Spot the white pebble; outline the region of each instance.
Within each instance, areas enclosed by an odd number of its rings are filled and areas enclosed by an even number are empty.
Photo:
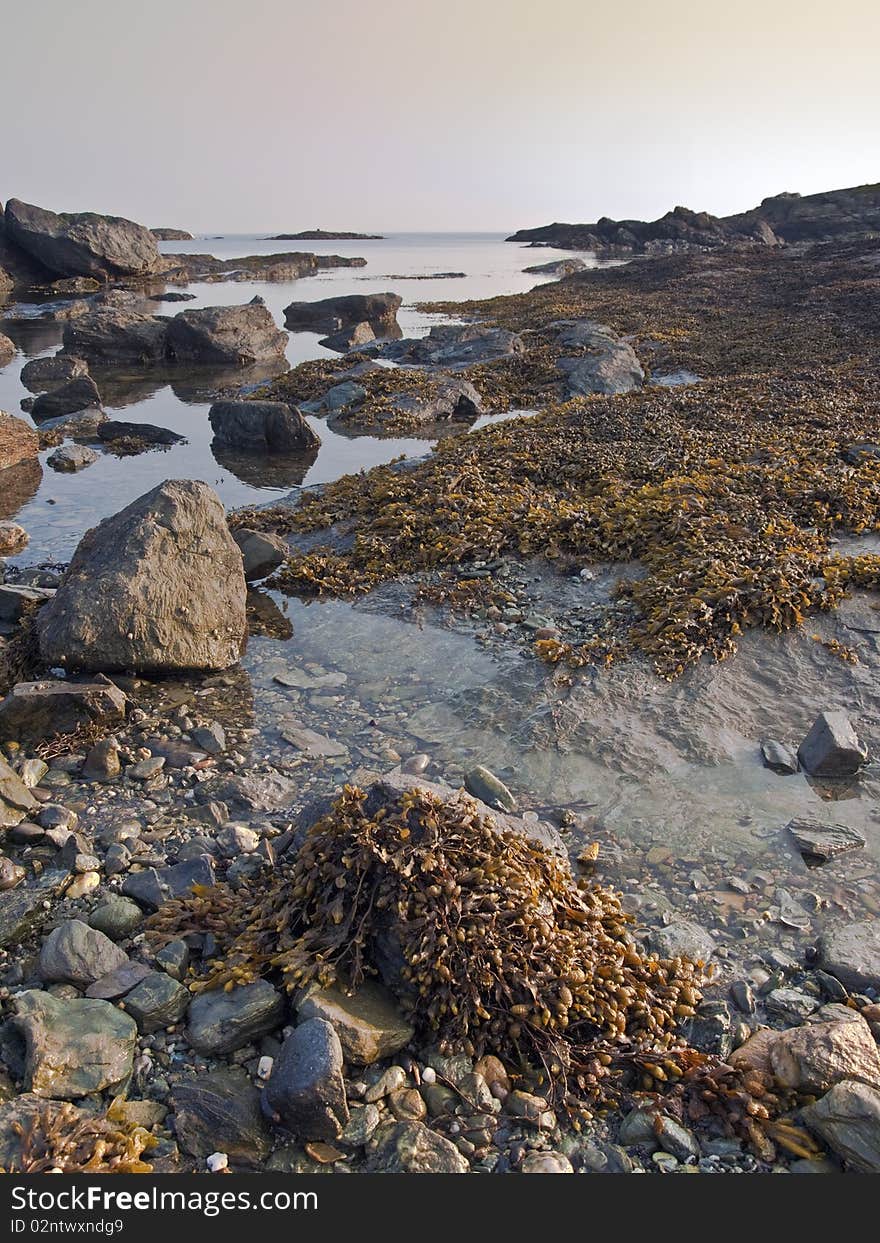
[[[270,1056],[262,1056],[259,1061],[257,1071],[258,1078],[262,1080],[267,1080],[271,1075],[274,1063],[274,1058]]]
[[[228,1167],[228,1157],[226,1153],[216,1152],[207,1157],[206,1162],[207,1169],[211,1173],[218,1173]]]
[[[422,1082],[426,1084],[431,1084],[435,1083],[437,1078],[436,1072],[431,1066],[426,1066],[421,1073]]]

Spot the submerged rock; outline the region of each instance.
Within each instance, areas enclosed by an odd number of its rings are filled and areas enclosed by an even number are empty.
[[[825,824],[819,821],[803,819],[795,819],[789,822],[787,828],[800,852],[808,862],[826,862],[848,851],[863,848],[866,844],[866,839],[859,831],[845,824]]]
[[[44,660],[70,668],[124,670],[153,674],[178,670],[225,669],[239,660],[246,634],[246,590],[240,553],[229,532],[222,504],[212,489],[199,482],[171,480],[161,484],[88,532],[80,542],[56,596],[38,614],[40,649]]]
[[[509,812],[516,811],[516,800],[508,788],[488,769],[483,766],[479,765],[467,772],[464,782],[466,790],[475,797],[494,809]]]
[[[863,766],[867,758],[867,750],[860,741],[846,714],[841,710],[831,710],[820,713],[798,750],[798,758],[803,766],[812,776],[834,778],[853,775]]]

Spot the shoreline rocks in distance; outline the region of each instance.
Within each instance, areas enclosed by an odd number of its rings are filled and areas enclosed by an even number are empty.
[[[518,230],[505,240],[561,249],[588,251],[604,256],[682,252],[748,245],[769,246],[838,240],[880,231],[880,183],[804,196],[788,192],[764,199],[757,208],[722,218],[678,206],[656,221],[616,220],[604,217],[593,223],[577,224],[558,223]]]
[[[270,236],[265,240],[274,241],[313,241],[348,240],[354,241],[359,240],[385,240],[384,235],[342,231],[327,231],[319,229],[289,233],[284,233]]]
[[[368,323],[376,336],[385,336],[396,329],[400,333],[396,317],[402,301],[400,296],[390,292],[364,295],[349,295],[324,299],[310,302],[300,301],[289,304],[284,311],[286,327],[294,331],[309,331],[329,335],[359,324]]]
[[[151,228],[149,231],[157,241],[189,241],[194,240],[194,235],[185,230],[169,227],[159,227],[157,228]]]

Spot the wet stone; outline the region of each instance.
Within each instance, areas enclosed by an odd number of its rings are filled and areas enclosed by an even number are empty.
[[[208,992],[197,995],[190,1005],[188,1020],[187,1037],[194,1050],[207,1056],[223,1056],[272,1031],[281,1024],[283,1017],[283,999],[269,983],[259,980],[254,983],[235,988],[228,992]]]
[[[13,1023],[25,1041],[25,1090],[49,1098],[72,1099],[123,1086],[131,1073],[137,1028],[131,1018],[106,1001],[88,999],[58,1000],[46,992],[28,991],[15,997],[16,1014]]]
[[[207,855],[201,855],[196,858],[160,869],[148,868],[140,872],[130,873],[123,882],[122,894],[133,898],[148,908],[155,910],[167,899],[187,897],[191,894],[194,885],[213,886],[215,882],[213,862]]]
[[[116,1000],[126,994],[150,974],[149,968],[143,963],[129,960],[88,986],[85,992],[86,997],[107,1000]]]
[[[190,949],[183,940],[173,940],[163,947],[155,954],[155,964],[173,979],[182,982],[186,975],[190,960]]]
[[[178,982],[161,970],[148,973],[125,998],[123,1004],[125,1010],[134,1018],[141,1034],[150,1034],[177,1023],[183,1018],[192,999],[189,991]]]
[[[864,836],[857,830],[845,824],[824,824],[816,820],[794,819],[787,826],[787,830],[807,863],[824,863],[846,852],[862,848],[867,844]]]
[[[674,921],[662,928],[651,930],[649,937],[649,945],[651,950],[663,958],[685,957],[695,961],[707,961],[713,956],[716,947],[714,939],[705,929],[691,921],[679,920]]]
[[[349,1121],[349,1115],[343,1078],[343,1057],[341,1044],[332,1026],[320,1018],[312,1018],[297,1026],[285,1040],[265,1089],[266,1105],[278,1123],[301,1139],[330,1142],[339,1139]]]
[[[823,935],[820,944],[820,963],[823,969],[852,991],[861,991],[869,988],[880,989],[880,920],[868,920],[841,926]]]
[[[272,1149],[272,1138],[261,1110],[259,1091],[242,1071],[223,1069],[180,1082],[171,1090],[175,1133],[183,1152],[202,1160],[219,1150],[226,1154],[232,1167],[254,1168],[260,1166]]]
[[[433,1131],[421,1122],[400,1122],[383,1134],[371,1162],[372,1167],[385,1173],[468,1173],[469,1163],[449,1140]]]
[[[880,1173],[880,1091],[860,1083],[846,1081],[835,1085],[824,1097],[802,1110],[802,1117],[808,1128],[821,1137],[836,1154],[856,1171],[867,1173]]]
[[[769,992],[766,997],[765,1003],[769,1011],[788,1022],[794,1024],[803,1022],[818,1008],[819,1003],[817,999],[799,990],[792,988],[778,988]]]
[[[486,767],[479,765],[469,771],[465,776],[465,788],[471,794],[493,808],[509,812],[516,811],[516,801],[510,790]]]
[[[144,921],[144,915],[141,909],[133,902],[121,897],[112,897],[95,909],[89,917],[90,926],[102,932],[112,940],[117,941],[131,936]]]
[[[67,982],[87,987],[128,963],[128,956],[103,933],[79,920],[70,920],[60,925],[49,934],[40,951],[39,967],[41,978],[47,982]]]

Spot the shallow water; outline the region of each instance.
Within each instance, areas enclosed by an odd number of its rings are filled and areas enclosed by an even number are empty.
[[[549,815],[566,806],[579,812],[571,844],[601,841],[600,873],[625,889],[631,906],[661,912],[671,906],[736,939],[799,950],[826,920],[880,913],[880,766],[872,764],[856,782],[825,790],[801,775],[781,777],[762,767],[760,741],[771,736],[796,746],[820,710],[845,706],[873,754],[880,754],[880,624],[869,597],[861,596],[796,635],[747,634],[736,657],[720,665],[703,664],[671,686],[637,664],[560,678],[518,647],[487,648],[475,640],[476,625],[455,625],[430,609],[414,620],[386,591],[357,604],[335,601],[310,603],[264,595],[265,610],[293,629],[291,638],[251,637],[244,664],[252,685],[256,756],[300,774],[303,793],[332,789],[359,769],[380,771],[421,750],[431,757],[427,775],[458,783],[469,766],[482,762],[504,777],[523,805]],[[314,460],[276,463],[272,472],[248,462],[219,462],[212,453],[206,401],[195,376],[144,374],[108,389],[108,410],[123,418],[160,424],[188,436],[188,444],[123,460],[107,456],[78,475],[36,474],[17,492],[0,497],[6,516],[18,516],[32,536],[20,564],[67,558],[85,529],[168,476],[199,478],[214,486],[228,507],[268,500],[300,483],[313,484],[399,456],[429,452],[429,440],[339,436],[315,420],[323,445]],[[555,257],[553,252],[504,245],[499,238],[402,235],[380,242],[314,244],[315,250],[367,256],[367,269],[343,269],[288,284],[218,283],[188,286],[199,306],[264,298],[280,324],[288,301],[395,288],[407,301],[477,297],[528,288],[537,282],[519,269]],[[795,815],[844,821],[864,833],[867,848],[810,871],[785,834],[785,825]],[[0,373],[0,407],[15,411],[24,392],[17,377],[24,358],[55,350],[61,336],[58,326],[35,323],[10,332],[25,354]],[[554,601],[580,592],[588,605],[608,586],[603,579],[573,583],[535,572],[535,598],[551,616]],[[281,737],[283,724],[296,721],[343,745],[345,754],[330,759],[305,757]],[[223,257],[296,248],[296,244],[228,238],[165,245],[164,250],[210,251]],[[806,912],[796,932],[774,919],[783,887]],[[291,335],[288,356],[292,362],[325,354],[314,334]],[[384,273],[468,271],[465,280],[387,282]],[[860,664],[844,664],[815,641],[813,633],[858,649]],[[399,316],[405,335],[426,333],[432,319],[406,305]],[[273,681],[286,668],[307,672],[317,684],[297,691]],[[757,896],[744,900],[726,884],[731,877],[749,877]]]
[[[310,420],[322,441],[320,452],[286,461],[216,460],[207,415],[210,403],[203,390],[215,386],[218,375],[210,369],[167,372],[140,369],[124,376],[96,374],[109,416],[167,427],[187,437],[187,444],[120,460],[108,454],[79,474],[64,475],[47,468],[27,481],[28,496],[0,495],[0,516],[19,519],[32,535],[28,551],[16,560],[23,565],[47,558],[67,559],[85,530],[168,477],[200,479],[215,488],[228,508],[270,500],[296,486],[317,484],[406,455],[417,458],[430,450],[432,437],[347,437],[331,431],[324,421]],[[399,234],[380,242],[300,243],[270,242],[258,234],[161,244],[164,253],[211,253],[222,258],[300,250],[367,258],[366,268],[341,268],[291,282],[197,282],[185,287],[196,299],[182,304],[146,303],[147,313],[173,314],[181,309],[244,304],[259,294],[283,327],[283,310],[290,302],[391,289],[405,298],[398,317],[405,336],[423,336],[439,318],[415,310],[414,301],[491,296],[531,289],[543,279],[522,273],[523,266],[572,256],[567,252],[506,245],[501,234]],[[0,409],[21,415],[20,400],[30,395],[19,380],[20,368],[31,358],[54,353],[61,343],[63,325],[36,320],[3,327],[22,351],[6,368],[0,368]],[[319,346],[320,333],[290,333],[287,356],[292,365],[313,358],[339,356]],[[386,281],[386,274],[419,274],[454,270],[468,273],[463,280]],[[225,383],[254,383],[259,375],[223,373]],[[43,464],[51,451],[40,455]]]

